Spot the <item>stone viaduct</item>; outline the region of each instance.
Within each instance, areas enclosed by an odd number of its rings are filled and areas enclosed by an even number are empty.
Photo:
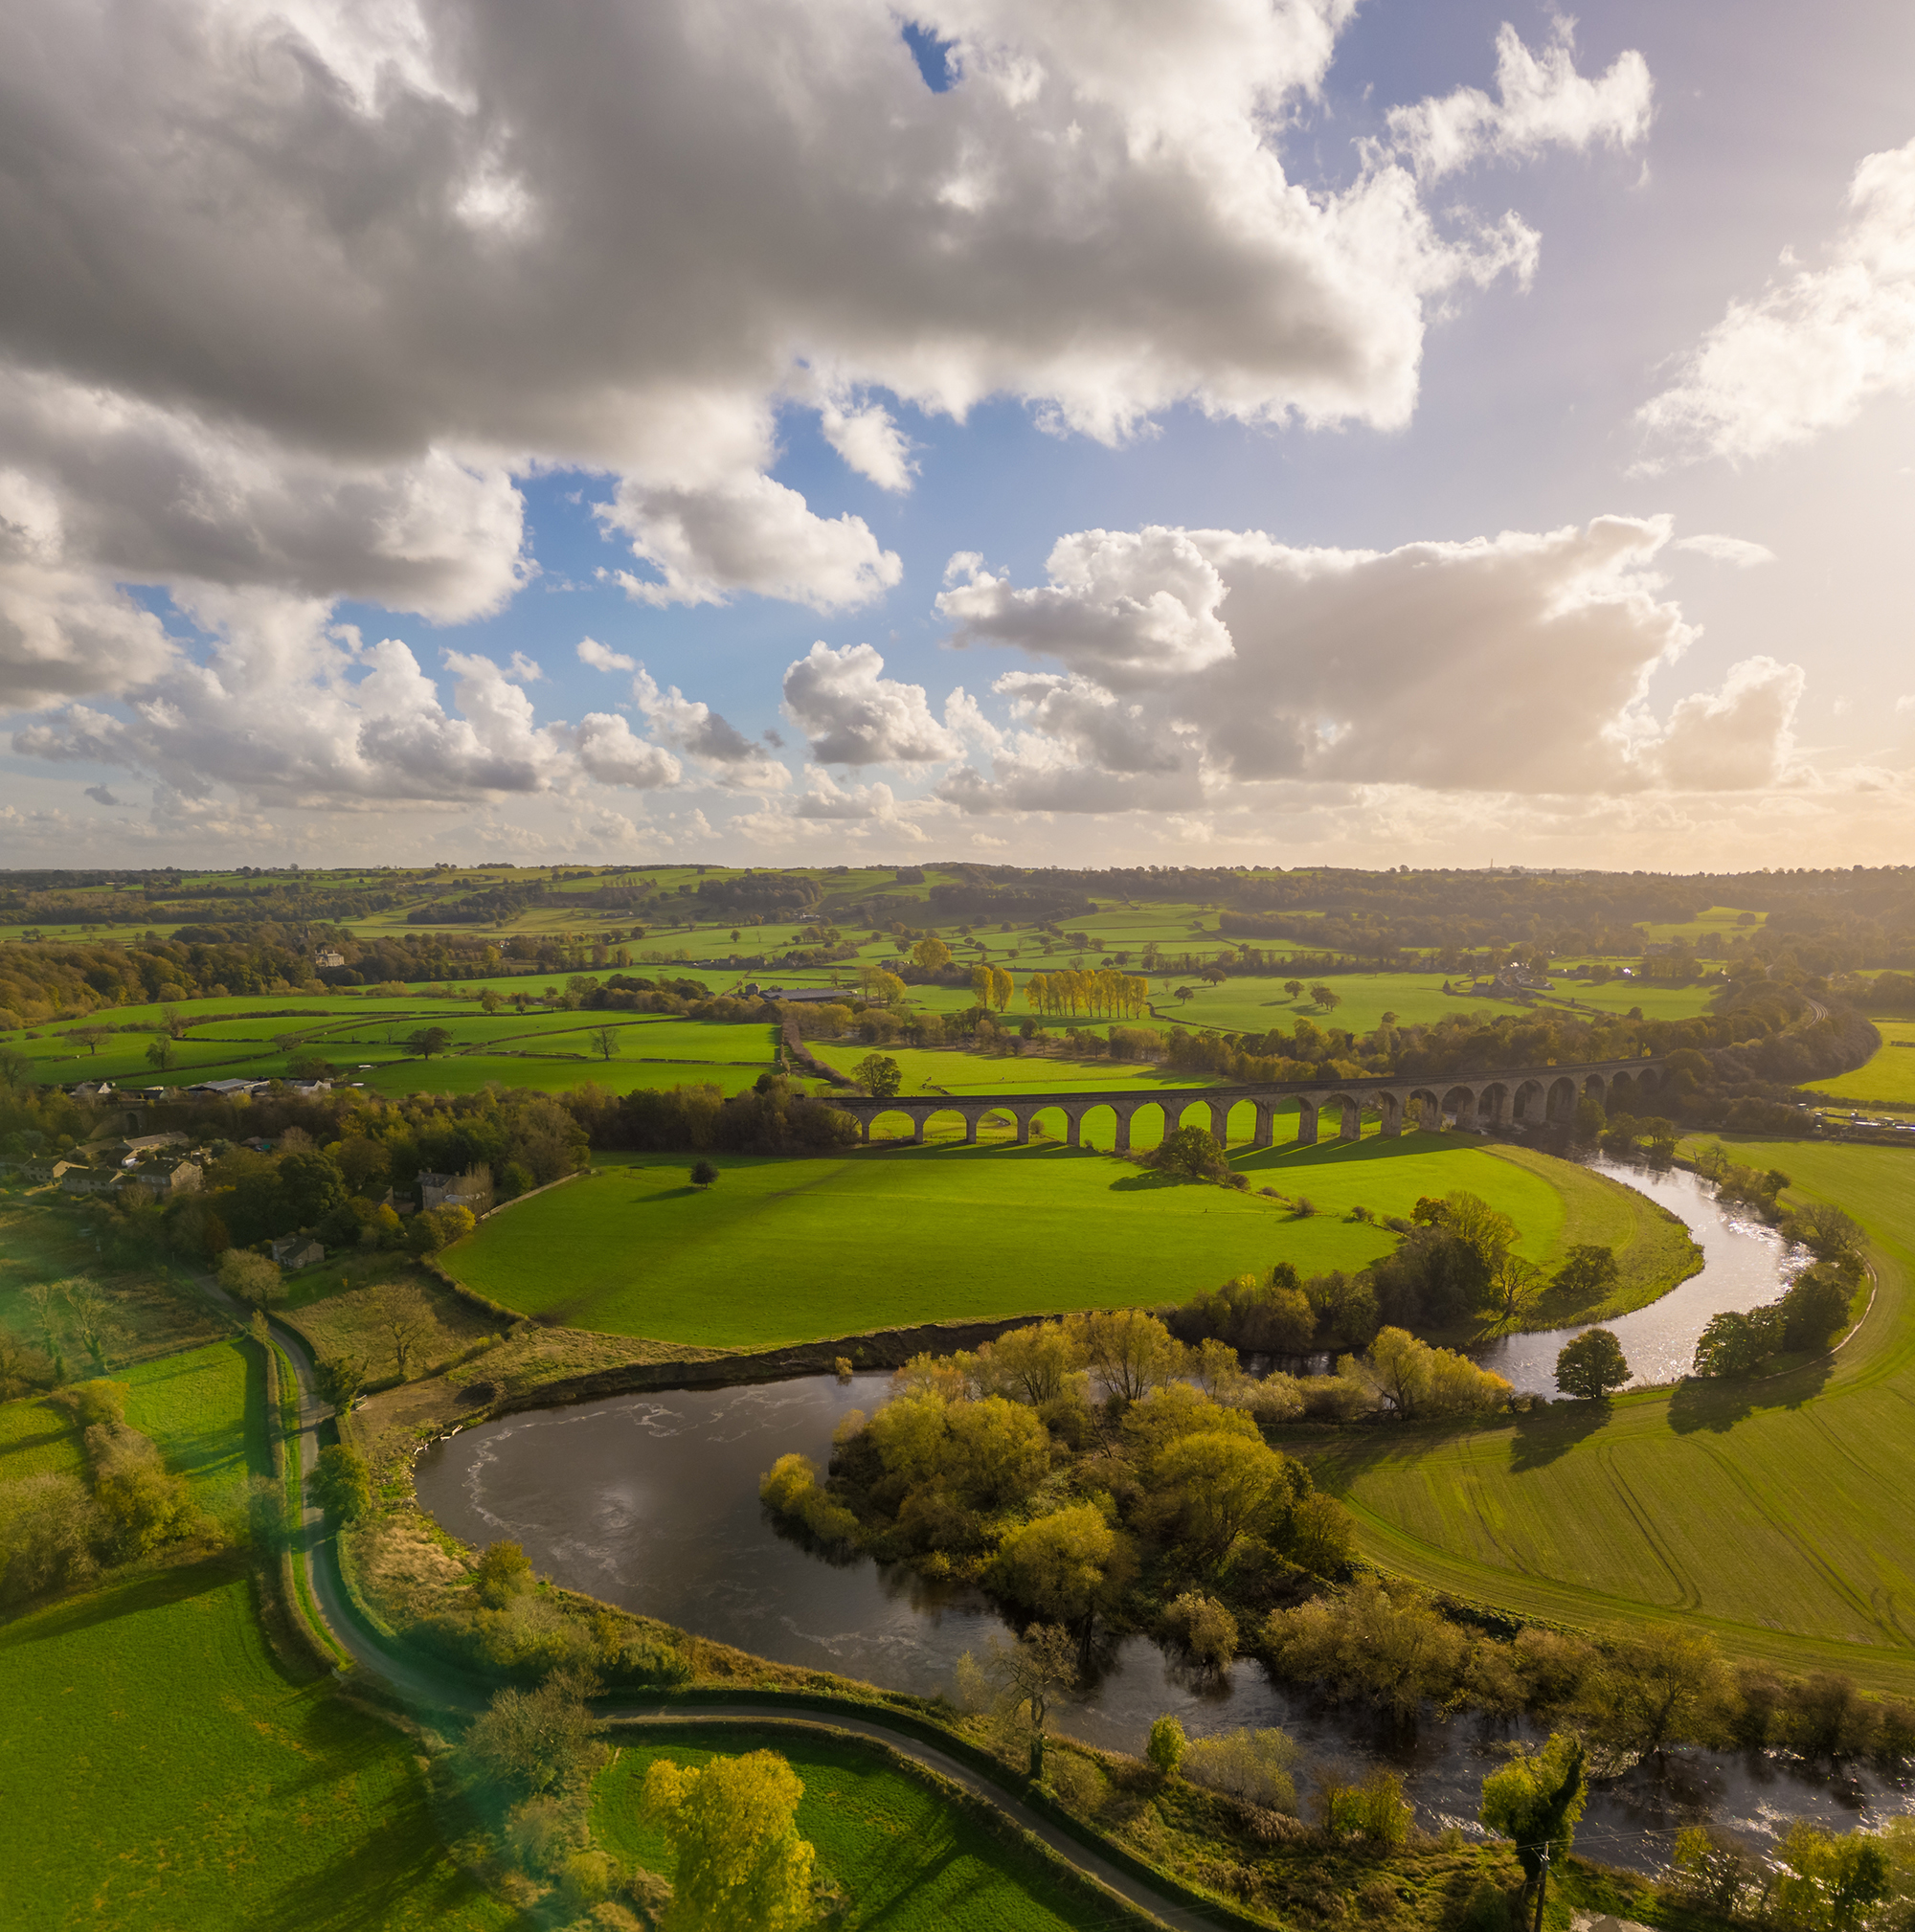
[[[941,1114],[954,1113],[963,1122],[965,1144],[975,1143],[986,1115],[1005,1115],[1015,1123],[1017,1144],[1027,1144],[1035,1117],[1053,1109],[1066,1117],[1068,1146],[1080,1146],[1085,1120],[1106,1109],[1115,1116],[1115,1151],[1130,1150],[1133,1119],[1147,1109],[1160,1109],[1165,1134],[1182,1124],[1187,1108],[1205,1107],[1211,1134],[1228,1146],[1229,1113],[1240,1104],[1254,1107],[1251,1149],[1274,1145],[1276,1113],[1288,1101],[1297,1103],[1299,1143],[1316,1143],[1327,1112],[1340,1138],[1359,1139],[1365,1112],[1380,1115],[1383,1135],[1399,1135],[1415,1103],[1427,1122],[1451,1121],[1467,1128],[1565,1120],[1587,1094],[1608,1105],[1623,1093],[1634,1098],[1658,1090],[1663,1076],[1655,1062],[1646,1059],[1508,1069],[1490,1074],[1442,1076],[1433,1080],[1379,1076],[1339,1081],[1049,1092],[1026,1090],[997,1094],[927,1094],[883,1099],[835,1092],[829,1102],[858,1120],[867,1143],[878,1118],[898,1113],[912,1123],[912,1142],[923,1143],[928,1124]]]

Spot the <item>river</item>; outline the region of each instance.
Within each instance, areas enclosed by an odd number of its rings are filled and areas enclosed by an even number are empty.
[[[890,1378],[870,1373],[845,1381],[816,1376],[727,1389],[668,1391],[517,1414],[461,1432],[424,1451],[416,1468],[420,1504],[473,1545],[507,1537],[521,1542],[536,1567],[570,1586],[760,1655],[925,1696],[950,1690],[960,1654],[981,1655],[1006,1627],[980,1591],[930,1584],[900,1566],[822,1560],[781,1533],[757,1499],[757,1478],[778,1455],[795,1449],[824,1465],[840,1417],[883,1403]],[[1136,1752],[1156,1716],[1175,1713],[1191,1733],[1278,1724],[1302,1744],[1316,1771],[1385,1762],[1401,1770],[1423,1825],[1476,1831],[1476,1791],[1499,1746],[1524,1729],[1471,1719],[1427,1720],[1405,1733],[1271,1682],[1258,1665],[1240,1661],[1223,1681],[1196,1677],[1171,1663],[1145,1638],[1120,1640],[1057,1726],[1090,1742]],[[1831,1781],[1776,1759],[1676,1752],[1657,1775],[1644,1767],[1595,1790],[1577,1842],[1591,1855],[1647,1871],[1662,1862],[1676,1828],[1705,1816],[1758,1837],[1807,1815],[1839,1829],[1908,1808],[1904,1792],[1865,1772]],[[1642,1380],[1668,1380],[1680,1371],[1708,1314],[1774,1298],[1789,1262],[1773,1233],[1728,1217],[1693,1175],[1611,1170],[1671,1207],[1691,1226],[1707,1258],[1704,1271],[1652,1307],[1611,1323]],[[1566,1330],[1502,1342],[1485,1359],[1522,1388],[1544,1388]]]

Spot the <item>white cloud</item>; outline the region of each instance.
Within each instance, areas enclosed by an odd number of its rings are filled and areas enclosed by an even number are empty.
[[[576,654],[579,660],[589,666],[604,672],[632,672],[636,667],[636,661],[630,657],[613,650],[588,636],[576,645]]]
[[[1095,530],[1060,541],[1049,585],[1022,591],[980,569],[937,599],[964,644],[1009,644],[1064,663],[1066,672],[1009,672],[993,688],[1010,700],[1015,728],[989,764],[949,774],[939,793],[968,810],[1186,810],[1248,785],[1309,782],[1539,795],[1624,793],[1656,787],[1742,788],[1768,783],[1788,767],[1801,672],[1759,658],[1735,666],[1719,691],[1685,697],[1661,725],[1650,704],[1652,680],[1679,658],[1696,636],[1652,569],[1671,534],[1668,518],[1602,517],[1586,528],[1407,546],[1389,552],[1291,549],[1259,532],[1147,529],[1126,537]]]
[[[687,699],[675,685],[665,692],[641,665],[633,681],[634,700],[654,730],[668,743],[716,768],[717,781],[732,789],[768,791],[782,790],[791,782],[788,770],[762,743],[749,739],[705,703]]]
[[[13,734],[12,748],[23,755],[124,769],[153,778],[181,810],[230,812],[218,799],[221,787],[256,802],[297,807],[373,807],[396,801],[435,804],[549,793],[584,777],[645,789],[676,781],[679,768],[667,753],[632,737],[623,718],[593,713],[578,728],[537,723],[529,694],[489,659],[453,651],[443,655],[454,686],[449,709],[409,645],[394,638],[367,645],[351,628],[329,624],[325,604],[249,593],[205,592],[192,613],[214,639],[203,663],[180,658],[131,693],[122,716],[77,703]]]
[[[1875,396],[1915,394],[1915,141],[1901,148],[1870,155],[1859,166],[1847,194],[1848,213],[1823,268],[1799,270],[1748,302],[1736,301],[1683,363],[1677,381],[1643,406],[1636,418],[1649,436],[1651,470],[1667,462],[1719,455],[1734,462],[1758,458],[1849,423]]]
[[[1482,158],[1525,159],[1555,146],[1581,151],[1599,145],[1626,151],[1646,140],[1653,113],[1653,83],[1647,62],[1638,51],[1624,51],[1602,76],[1590,79],[1574,71],[1573,22],[1561,19],[1553,41],[1538,56],[1526,49],[1514,26],[1504,22],[1497,35],[1497,100],[1473,86],[1389,110],[1390,134],[1423,178],[1432,181]]]
[[[557,35],[530,12],[466,0],[379,9],[346,0],[130,0],[111,16],[56,7],[0,17],[0,120],[29,132],[0,159],[0,248],[13,298],[0,305],[0,447],[57,506],[79,592],[54,582],[17,590],[68,608],[23,623],[14,655],[55,666],[35,690],[105,689],[104,649],[81,639],[115,580],[371,601],[449,623],[498,609],[529,572],[516,476],[574,464],[618,479],[609,521],[642,563],[620,579],[654,605],[763,595],[827,611],[866,606],[898,581],[899,561],[856,515],[822,516],[773,477],[778,410],[807,408],[848,466],[893,492],[913,473],[896,405],[960,417],[988,395],[1021,398],[1047,423],[1116,442],[1177,403],[1247,421],[1403,423],[1413,407],[1429,306],[1533,261],[1535,237],[1513,219],[1436,227],[1408,168],[1373,153],[1347,186],[1308,190],[1288,176],[1274,131],[1320,88],[1352,0],[1209,0],[1112,19],[1066,0],[927,0],[920,22],[955,44],[955,87],[928,90],[885,0],[671,0],[588,10]],[[1504,60],[1503,147],[1530,144]],[[123,686],[150,674],[154,653],[130,650]]]
[[[807,733],[812,756],[818,763],[861,766],[927,764],[960,755],[962,740],[931,715],[923,686],[882,678],[884,659],[870,644],[859,644],[835,650],[821,640],[787,668],[782,688],[787,714]]]
[[[762,474],[747,473],[710,487],[663,487],[623,482],[614,502],[600,508],[601,521],[629,534],[636,554],[660,573],[647,579],[620,570],[615,578],[632,598],[659,608],[676,604],[723,604],[739,591],[798,602],[822,612],[861,607],[877,599],[902,577],[902,565],[896,553],[883,550],[863,519],[847,513],[828,520],[812,513],[801,494]]]
[[[1671,547],[1675,550],[1698,553],[1711,560],[1742,568],[1750,568],[1776,561],[1774,553],[1761,543],[1724,534],[1703,533],[1674,540]]]
[[[653,789],[678,783],[682,768],[669,753],[633,734],[626,720],[615,713],[586,713],[572,735],[582,768],[593,777],[608,783],[639,789]]]

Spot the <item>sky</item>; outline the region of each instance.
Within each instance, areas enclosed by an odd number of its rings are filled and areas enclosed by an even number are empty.
[[[907,12],[863,0],[578,0],[558,11],[487,0],[80,0],[0,18],[0,865],[555,863],[1548,865],[1659,870],[1915,863],[1915,9],[1888,4],[1612,4],[1576,17],[1515,0],[946,0]]]

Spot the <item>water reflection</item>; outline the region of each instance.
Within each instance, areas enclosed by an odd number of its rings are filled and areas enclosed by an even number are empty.
[[[1689,1171],[1591,1159],[1585,1164],[1644,1194],[1684,1222],[1705,1257],[1702,1270],[1653,1304],[1602,1324],[1613,1331],[1634,1374],[1631,1386],[1672,1383],[1688,1371],[1698,1339],[1711,1315],[1725,1311],[1742,1312],[1775,1299],[1810,1259],[1762,1222],[1716,1200],[1713,1188]],[[1555,1396],[1554,1365],[1564,1344],[1591,1324],[1501,1337],[1471,1351],[1483,1365],[1509,1380],[1518,1391]]]
[[[980,1653],[1004,1625],[984,1596],[859,1559],[832,1564],[780,1534],[757,1499],[757,1477],[778,1455],[794,1449],[824,1462],[839,1417],[883,1401],[888,1378],[863,1374],[843,1384],[827,1377],[717,1391],[675,1391],[518,1415],[460,1433],[420,1457],[417,1480],[421,1503],[457,1534],[477,1544],[505,1536],[522,1541],[535,1565],[566,1584],[783,1663],[832,1671],[898,1690],[927,1695],[950,1689],[960,1653]],[[1301,1742],[1318,1771],[1385,1763],[1401,1771],[1424,1825],[1474,1831],[1479,1783],[1509,1741],[1535,1735],[1524,1727],[1466,1719],[1400,1729],[1272,1683],[1258,1666],[1242,1662],[1222,1680],[1183,1672],[1142,1637],[1127,1636],[1109,1648],[1096,1679],[1061,1718],[1060,1728],[1094,1743],[1138,1751],[1154,1718],[1171,1712],[1194,1734],[1250,1725],[1281,1725]],[[1902,1793],[1868,1776],[1831,1784],[1776,1761],[1678,1752],[1657,1773],[1643,1768],[1594,1794],[1579,1840],[1592,1855],[1647,1870],[1659,1864],[1676,1829],[1705,1814],[1757,1833],[1808,1814],[1840,1828],[1904,1806]]]

